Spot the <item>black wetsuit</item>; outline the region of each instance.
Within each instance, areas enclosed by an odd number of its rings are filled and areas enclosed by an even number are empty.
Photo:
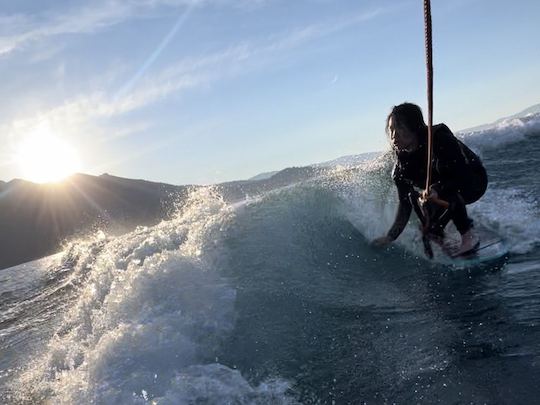
[[[429,232],[443,237],[443,231],[448,222],[452,220],[462,235],[472,227],[472,220],[468,217],[465,206],[476,201],[484,194],[487,187],[487,174],[478,156],[459,140],[453,134],[447,126],[442,123],[433,127],[432,187],[438,194],[439,198],[449,203],[449,208],[446,210],[432,203],[427,205],[431,226]],[[419,142],[419,146],[414,152],[397,152],[397,160],[392,176],[398,190],[399,205],[394,224],[388,232],[388,236],[395,239],[400,235],[409,220],[412,208],[414,207],[422,222],[426,221],[417,203],[418,192],[414,188],[425,189],[427,162],[427,128]]]

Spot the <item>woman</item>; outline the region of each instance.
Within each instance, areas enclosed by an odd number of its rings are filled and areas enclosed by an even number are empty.
[[[429,191],[423,191],[421,195],[415,190],[425,188],[427,165],[427,129],[420,107],[411,103],[404,103],[393,108],[386,121],[386,130],[397,159],[392,175],[398,191],[399,203],[395,220],[387,235],[373,240],[375,246],[384,246],[392,242],[401,234],[409,219],[413,206],[424,227],[426,234],[429,238],[442,245],[445,227],[451,219],[461,235],[461,245],[452,255],[461,255],[476,249],[479,244],[479,239],[473,229],[473,222],[467,215],[466,205],[475,202],[484,194],[487,187],[487,174],[478,156],[453,135],[446,125],[442,124],[433,126],[432,184]]]

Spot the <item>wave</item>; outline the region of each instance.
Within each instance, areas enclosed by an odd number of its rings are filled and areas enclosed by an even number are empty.
[[[252,387],[239,372],[217,362],[216,348],[232,329],[235,322],[235,291],[219,273],[220,263],[224,258],[220,243],[222,228],[234,218],[234,210],[208,187],[193,193],[188,206],[178,217],[151,228],[142,228],[118,238],[76,243],[65,251],[63,261],[70,264],[80,289],[57,331],[43,350],[13,384],[14,399],[21,402],[34,402],[46,399],[60,403],[145,403],[148,399],[162,403],[218,403],[227,398],[231,402],[250,403],[291,403],[286,393],[290,386],[284,381],[271,379]]]
[[[527,115],[522,117],[514,117],[506,119],[489,126],[486,126],[478,130],[471,130],[459,131],[456,135],[467,143],[468,145],[481,150],[488,150],[500,147],[507,144],[523,141],[530,136],[536,135],[540,133],[540,113]]]
[[[425,260],[418,230],[414,218],[397,242],[398,248],[386,251],[374,250],[369,245],[370,240],[385,233],[394,219],[397,198],[390,174],[393,163],[391,154],[387,153],[352,167],[321,168],[317,177],[230,204],[212,186],[195,190],[175,218],[152,227],[142,227],[124,236],[112,238],[100,233],[93,240],[73,242],[63,253],[61,268],[70,268],[70,282],[73,288],[56,332],[13,383],[13,396],[20,402],[52,401],[60,403],[144,403],[150,401],[161,403],[296,403],[299,397],[295,377],[265,366],[269,356],[276,363],[302,362],[300,344],[281,345],[282,336],[303,336],[310,313],[303,312],[306,301],[345,308],[355,303],[389,312],[401,295],[405,306],[410,299],[382,276],[367,281],[357,276],[366,268],[376,267],[380,273],[393,272],[405,265],[430,266]],[[472,215],[507,238],[514,254],[526,253],[540,242],[536,222],[530,219],[538,216],[536,203],[503,186],[495,185],[482,200],[471,207]],[[446,354],[437,352],[430,357],[437,368],[444,367]],[[266,358],[261,348],[240,344],[249,338],[267,345]],[[249,320],[238,318],[257,301],[257,309]],[[502,215],[503,209],[512,200],[512,215]],[[282,329],[284,312],[291,318],[286,330]],[[361,266],[351,273],[342,272],[345,266]],[[288,307],[275,309],[276,296]],[[358,284],[354,293],[345,293],[352,282]],[[401,358],[399,344],[392,358]],[[392,369],[384,377],[393,382]],[[408,361],[429,361],[422,358]]]

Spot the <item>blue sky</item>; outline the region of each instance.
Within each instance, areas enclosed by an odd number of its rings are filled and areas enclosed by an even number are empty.
[[[176,0],[0,1],[0,92],[4,97],[0,106],[0,179],[7,180],[25,175],[13,156],[24,138],[44,127],[70,145],[81,158],[80,171],[92,174],[108,173],[126,177],[180,184],[196,183],[203,184],[247,178],[262,172],[328,160],[345,155],[386,149],[384,121],[391,106],[407,100],[426,105],[422,1],[265,0]],[[432,0],[435,74],[435,122],[445,121],[455,131],[493,121],[540,102],[540,23],[540,3],[536,0],[503,1],[495,0]]]

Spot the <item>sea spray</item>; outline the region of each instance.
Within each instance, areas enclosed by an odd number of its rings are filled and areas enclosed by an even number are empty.
[[[404,233],[389,249],[373,249],[368,241],[386,232],[392,222],[398,198],[391,177],[393,158],[390,153],[360,164],[326,167],[290,185],[228,204],[213,187],[196,191],[173,219],[151,228],[140,228],[124,237],[77,241],[66,251],[59,281],[72,280],[63,308],[67,308],[55,332],[15,384],[17,397],[30,402],[173,403],[293,403],[292,395],[302,402],[440,402],[523,403],[538,393],[536,368],[538,339],[538,282],[539,188],[535,177],[527,174],[538,163],[539,138],[532,133],[520,140],[506,143],[504,150],[478,143],[490,176],[490,189],[480,201],[468,207],[474,220],[498,231],[508,241],[513,253],[505,267],[496,272],[451,270],[424,260],[414,214]],[[27,312],[21,316],[20,331],[37,317]],[[9,341],[24,350],[24,336],[12,335]],[[38,297],[33,302],[38,314],[45,303]],[[32,351],[24,351],[19,361],[33,356]],[[57,287],[53,275],[49,287]]]
[[[76,298],[53,338],[15,383],[15,396],[21,403],[47,400],[59,403],[141,403],[155,399],[163,403],[197,402],[218,403],[223,397],[235,402],[265,403],[269,399],[283,404],[291,401],[284,394],[289,385],[279,381],[267,381],[264,386],[252,387],[238,372],[216,362],[216,352],[223,338],[233,329],[235,321],[235,291],[219,273],[219,263],[224,252],[219,252],[221,233],[234,216],[234,211],[209,187],[194,192],[184,210],[174,219],[150,228],[142,228],[118,238],[98,241],[70,249],[66,253],[72,263],[83,266],[87,273]]]

